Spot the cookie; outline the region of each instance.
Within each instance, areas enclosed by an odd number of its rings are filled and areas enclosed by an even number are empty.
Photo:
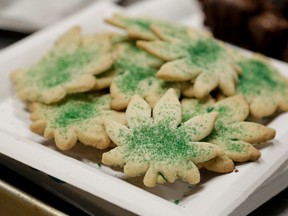
[[[173,182],[178,178],[191,184],[197,184],[200,180],[200,174],[196,164],[204,162],[223,154],[222,150],[215,145],[205,142],[199,142],[211,133],[217,116],[217,112],[213,112],[197,116],[188,120],[180,125],[181,121],[181,106],[176,93],[174,89],[169,89],[162,98],[158,101],[153,110],[151,108],[143,98],[138,95],[134,95],[126,111],[126,115],[128,124],[127,126],[118,123],[112,120],[106,120],[105,125],[106,131],[108,135],[117,147],[108,152],[104,153],[102,157],[102,162],[107,165],[124,167],[124,173],[131,177],[144,175],[144,186],[153,187],[158,183]]]
[[[216,159],[213,161],[208,162],[208,166],[203,165],[208,169],[219,172],[225,172],[220,163],[225,163],[224,169],[230,162],[230,168],[233,167],[232,161],[236,162],[243,162],[251,160],[252,161],[258,160],[261,155],[260,151],[253,146],[259,143],[268,141],[274,138],[275,134],[275,130],[258,123],[244,121],[249,116],[249,108],[247,103],[243,96],[237,95],[235,96],[229,97],[220,101],[216,102],[211,99],[200,101],[196,99],[184,99],[181,101],[182,109],[182,117],[183,121],[190,118],[198,115],[216,111],[220,114],[215,123],[214,129],[212,131],[203,141],[209,142],[223,149],[225,153],[224,157]],[[222,161],[215,164],[216,160]],[[233,160],[229,162],[229,159]]]
[[[111,118],[115,121],[118,121],[125,124],[126,120],[125,113],[114,111],[110,109],[110,98],[109,94],[103,95],[92,93],[79,93],[77,94],[69,95],[64,99],[52,105],[50,105],[35,103],[30,104],[29,108],[32,113],[30,117],[32,122],[30,129],[36,133],[40,134],[49,139],[54,139],[57,147],[62,150],[67,150],[73,147],[78,140],[85,145],[88,145],[100,149],[104,149],[110,146],[111,142],[104,129],[104,120]]]
[[[242,71],[239,81],[236,87],[236,93],[243,95],[246,99],[248,101],[251,115],[255,118],[258,119],[271,116],[277,112],[288,111],[288,82],[287,78],[283,76],[279,73],[275,67],[273,67],[269,60],[262,56],[256,55],[248,58],[243,57],[238,61],[238,65],[241,67]]]
[[[169,88],[173,87],[178,89],[182,86],[180,84],[173,82],[167,82],[159,79],[155,76],[158,68],[162,65],[162,61],[154,56],[140,49],[135,46],[135,41],[129,40],[125,42],[120,42],[113,47],[113,54],[115,61],[113,65],[116,75],[111,83],[110,87],[111,103],[111,108],[115,110],[122,110],[126,109],[129,102],[134,94],[138,94],[145,98],[149,104],[153,107],[160,98]],[[180,90],[178,90],[178,94],[180,97]]]
[[[160,79],[168,81],[190,81],[193,88],[193,95],[198,98],[203,98],[211,93],[210,92],[217,88],[221,90],[224,95],[230,96],[235,94],[235,85],[238,79],[239,68],[238,68],[229,54],[228,48],[222,43],[210,37],[203,37],[196,34],[188,39],[171,42],[167,41],[138,41],[137,46],[158,57],[166,61],[157,72],[156,76]]]
[[[42,58],[29,68],[25,69],[18,69],[13,72],[11,76],[18,95],[23,100],[34,102],[39,102],[49,104],[56,102],[64,98],[67,94],[87,91],[94,87],[96,80],[94,76],[110,68],[113,62],[113,61],[110,51],[111,45],[109,37],[105,35],[92,35],[82,36],[81,33],[80,27],[77,26],[72,28],[65,33],[56,41],[54,45]]]

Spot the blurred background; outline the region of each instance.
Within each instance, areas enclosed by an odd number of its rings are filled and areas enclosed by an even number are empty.
[[[270,57],[288,62],[288,0],[205,0],[198,0],[201,2],[203,13],[204,11],[205,17],[204,24],[211,29],[215,37],[250,50],[262,53]]]
[[[190,12],[196,15],[195,19],[201,20],[201,24],[210,29],[213,33],[215,37],[241,47],[255,51],[276,59],[288,62],[288,0],[191,0],[190,8],[187,8],[185,12]],[[2,39],[0,46],[5,46],[4,42],[9,44],[15,37],[16,40],[26,35],[48,26],[94,3],[96,0],[61,0],[63,1],[53,0],[46,1],[38,0],[0,0],[0,35]],[[126,7],[145,2],[151,2],[151,0],[107,0]],[[184,3],[188,6],[187,1],[181,0],[179,6]],[[165,12],[165,10],[159,10],[155,7],[159,14]]]

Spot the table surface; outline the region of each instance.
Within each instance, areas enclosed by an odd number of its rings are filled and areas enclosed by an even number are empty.
[[[88,214],[78,208],[56,196],[50,192],[41,187],[34,184],[29,180],[12,170],[7,167],[0,161],[0,179],[17,188],[22,191],[43,202],[50,206],[55,208],[64,213],[70,215],[82,215],[84,216]],[[283,191],[249,214],[249,216],[259,216],[272,215],[281,216],[288,215],[288,188]],[[29,35],[22,33],[3,30],[0,29],[0,50]],[[104,211],[102,215],[105,215]]]

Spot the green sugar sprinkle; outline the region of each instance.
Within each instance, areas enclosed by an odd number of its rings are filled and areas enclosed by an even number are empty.
[[[132,135],[127,137],[127,141],[130,154],[126,156],[136,158],[138,157],[141,158],[146,155],[150,160],[154,160],[159,161],[167,160],[168,158],[178,160],[177,158],[181,157],[181,159],[185,158],[188,151],[187,136],[185,132],[180,133],[174,129],[174,131],[166,125],[160,125],[144,126],[134,129]]]
[[[27,81],[29,84],[33,84],[37,83],[38,87],[48,88],[52,88],[68,82],[73,79],[73,75],[81,73],[81,67],[85,66],[91,61],[93,56],[92,53],[84,49],[80,49],[72,53],[58,56],[52,53],[48,56],[44,58],[28,71],[29,77]]]
[[[215,41],[211,40],[199,40],[195,43],[197,44],[188,45],[186,49],[189,55],[189,57],[192,63],[197,65],[198,66],[206,68],[210,68],[218,59],[222,50],[222,49]]]
[[[177,205],[180,203],[180,199],[179,201],[178,199],[173,202]]]
[[[219,115],[223,116],[228,114],[232,112],[231,108],[228,106],[218,106],[220,107],[216,107],[213,109],[219,113]]]
[[[182,122],[184,122],[198,115],[200,115],[206,113],[205,108],[206,107],[205,104],[201,104],[200,102],[196,102],[198,103],[192,108],[189,107],[189,109],[184,109],[182,112]]]
[[[226,144],[226,148],[228,149],[224,149],[231,152],[242,153],[246,153],[247,151],[247,150],[246,146],[241,143],[234,143],[236,142],[231,143],[233,142],[229,143],[229,141],[227,146]]]
[[[232,129],[227,126],[226,126],[220,122],[219,121],[218,127],[217,129],[213,129],[212,132],[202,141],[210,142],[217,145],[220,145],[225,151],[242,153],[246,152],[246,147],[242,143],[238,143],[239,140],[233,137],[234,134],[238,134],[238,136],[246,130],[242,129],[244,130],[238,130]]]
[[[229,118],[234,114],[232,107],[226,105],[216,106],[215,106],[208,104],[197,102],[197,104],[188,109],[183,110],[182,119],[183,123],[184,122],[198,115],[199,115],[212,112],[212,111],[216,111],[220,114],[218,115],[217,122],[223,121],[221,120]]]
[[[129,93],[134,93],[138,88],[140,82],[146,79],[149,80],[149,78],[154,78],[157,71],[149,68],[145,68],[137,66],[131,63],[125,63],[121,62],[120,64],[121,66],[120,67],[122,71],[122,73],[120,73],[119,78],[116,82],[117,86],[124,92]],[[151,81],[150,84],[152,84]]]
[[[215,108],[213,107],[209,107],[206,109],[207,113],[209,113],[213,111],[214,111]]]
[[[244,61],[238,63],[242,70],[242,73],[240,77],[239,76],[239,81],[237,87],[237,91],[242,93],[245,95],[254,94],[258,94],[262,92],[262,90],[263,90],[268,93],[272,91],[269,91],[275,89],[279,90],[283,87],[283,83],[281,82],[280,82],[279,78],[276,73],[269,68],[266,64],[260,61],[252,59]],[[267,89],[266,91],[264,90]]]
[[[223,124],[221,123],[226,120],[231,118],[234,114],[235,116],[235,112],[232,108],[232,107],[225,105],[221,105],[223,106],[214,107],[214,111],[216,111],[220,114],[219,115],[216,121],[217,127],[219,124]]]
[[[240,140],[236,138],[232,138],[231,141],[238,141]]]
[[[87,119],[94,114],[94,106],[91,104],[87,103],[83,103],[81,104],[71,104],[67,105],[61,109],[61,111],[55,121],[55,125],[58,127],[66,127],[70,125]]]
[[[211,149],[207,149],[199,148],[198,145],[191,145],[191,134],[189,134],[184,130],[180,130],[180,128],[170,128],[168,122],[164,122],[154,125],[143,125],[133,129],[131,134],[120,133],[118,136],[125,137],[126,144],[125,146],[126,150],[126,154],[125,156],[127,160],[138,161],[144,162],[151,161],[166,162],[170,164],[178,164],[184,162],[186,167],[188,165],[186,163],[189,158],[197,156],[201,156],[205,155],[211,151]]]
[[[65,128],[72,125],[88,119],[94,116],[102,115],[101,114],[101,110],[104,105],[107,98],[104,97],[100,98],[94,99],[88,95],[89,96],[84,96],[84,94],[79,94],[75,96],[72,96],[61,104],[58,108],[56,112],[57,112],[57,116],[53,122],[53,126],[56,127]]]

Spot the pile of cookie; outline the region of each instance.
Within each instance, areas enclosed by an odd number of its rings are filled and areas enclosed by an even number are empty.
[[[115,14],[104,21],[122,29],[124,33],[106,32],[88,35],[83,35],[79,26],[75,26],[63,34],[46,54],[31,67],[18,69],[10,74],[19,98],[27,102],[31,115],[31,130],[49,139],[54,139],[57,147],[62,150],[71,149],[77,142],[100,149],[107,149],[102,155],[102,161],[105,165],[123,167],[124,173],[131,177],[144,176],[144,186],[153,187],[158,183],[173,182],[178,178],[191,184],[197,184],[200,180],[200,169],[206,169],[214,172],[227,173],[234,170],[234,163],[259,160],[261,154],[256,145],[271,140],[275,137],[275,130],[262,124],[263,119],[272,117],[282,112],[288,111],[288,81],[272,65],[265,57],[257,55],[246,57],[237,50],[215,39],[205,31],[145,17],[134,17]]]

